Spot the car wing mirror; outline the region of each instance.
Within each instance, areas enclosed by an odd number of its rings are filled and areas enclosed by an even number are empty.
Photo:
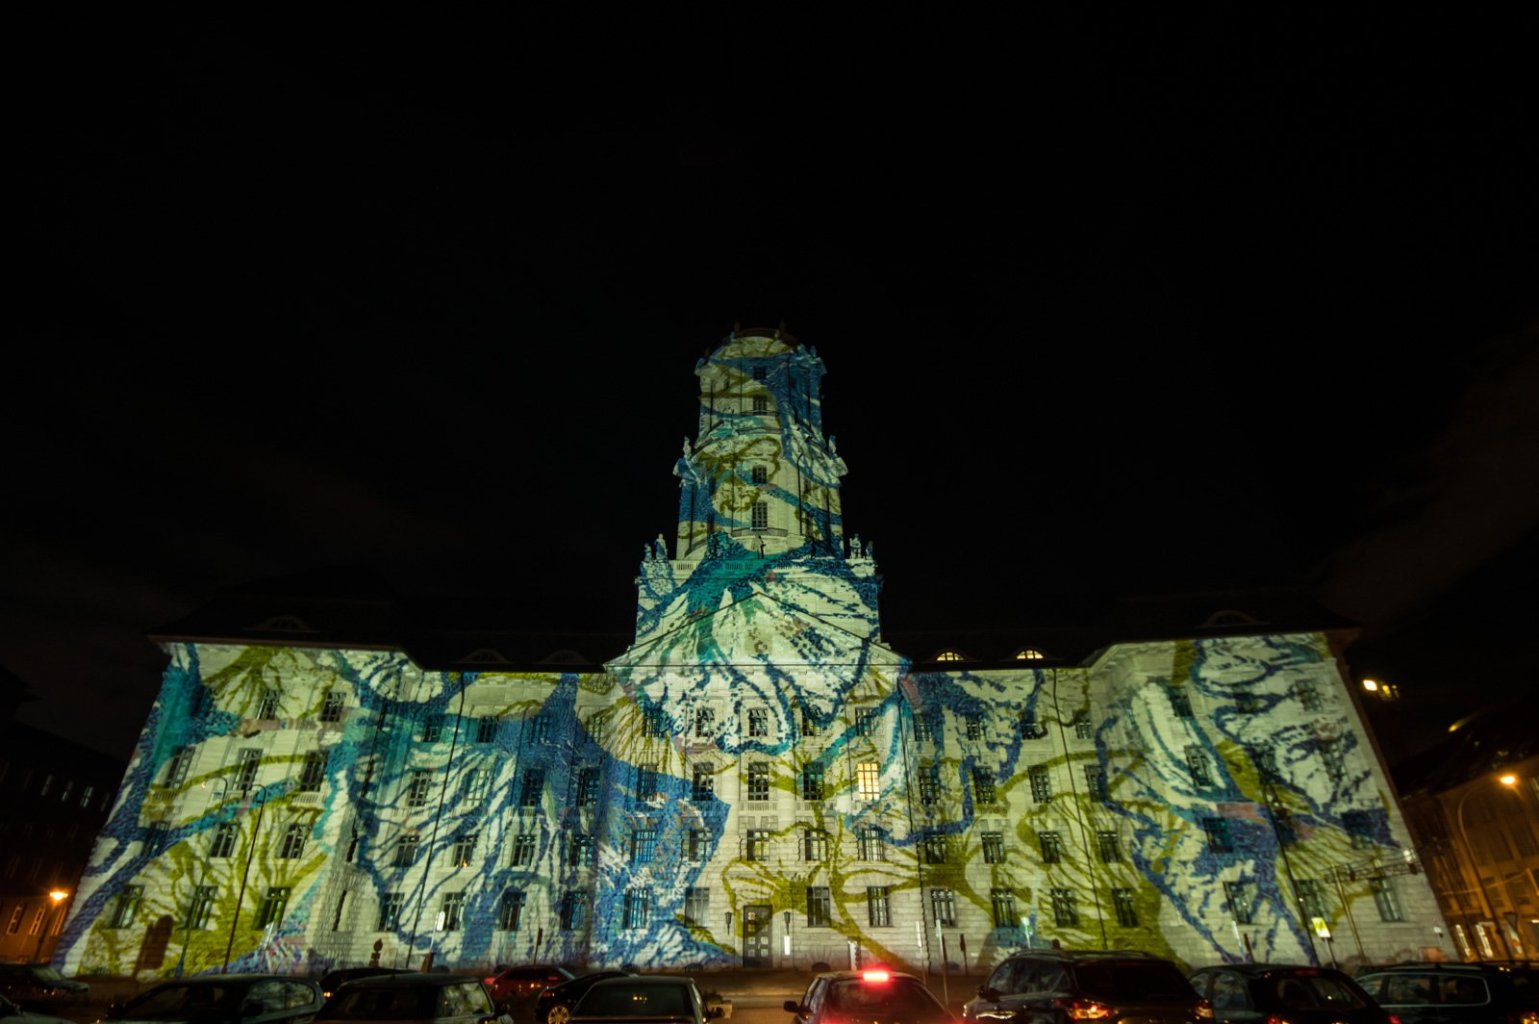
[[[802,1008],[800,1003],[794,1000],[786,1000],[783,1004],[784,1011],[797,1015],[802,1014]]]
[[[986,984],[978,986],[977,995],[982,998],[987,999],[994,999],[998,996],[997,992]]]
[[[706,1014],[707,1018],[713,1019],[722,1017],[724,1014],[724,1008],[720,1006],[713,1006],[708,1008]]]

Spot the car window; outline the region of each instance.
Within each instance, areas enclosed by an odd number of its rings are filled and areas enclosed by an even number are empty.
[[[437,993],[430,989],[399,987],[344,987],[336,993],[323,1011],[325,1019],[354,1020],[383,1019],[430,1019],[433,1015]]]
[[[1489,992],[1484,979],[1476,976],[1444,976],[1438,978],[1436,989],[1438,1002],[1447,1005],[1482,1005],[1489,1002]]]
[[[1231,971],[1216,971],[1211,974],[1211,995],[1208,997],[1214,1011],[1227,1011],[1251,1009],[1251,999],[1244,979]]]
[[[1432,1003],[1432,977],[1423,974],[1398,973],[1383,975],[1383,994],[1379,1001],[1386,1005],[1423,1005]]]
[[[675,984],[659,984],[637,985],[607,983],[594,986],[579,1003],[582,1016],[648,1017],[657,1016],[692,1016],[684,986]]]
[[[947,1018],[947,1012],[930,993],[916,980],[905,978],[891,978],[884,982],[870,982],[852,977],[831,983],[827,1003],[827,1011],[834,1013],[864,1018],[869,1015],[894,1016],[901,1014],[904,1020],[942,1020]]]
[[[1077,984],[1075,989],[1079,994],[1097,998],[1121,1001],[1156,1002],[1186,1002],[1195,1000],[1195,993],[1188,981],[1171,962],[1158,960],[1141,961],[1116,960],[1077,963],[1073,970]]]
[[[466,985],[468,1004],[470,1008],[469,1012],[479,1014],[488,1014],[495,1011],[490,998],[483,985],[478,984]]]
[[[306,985],[292,982],[285,982],[284,987],[285,1008],[290,1009],[296,1009],[311,1006],[315,1001],[314,991]]]
[[[1011,992],[1012,979],[1019,967],[1019,960],[1006,960],[995,968],[985,983],[985,987],[999,993],[1004,994]]]
[[[236,991],[232,986],[205,984],[193,985],[169,984],[152,989],[124,1005],[123,1017],[131,1018],[156,1019],[178,1014],[229,1008],[234,1001]]]
[[[258,1001],[262,1006],[264,1013],[278,1012],[284,1009],[285,998],[284,983],[274,980],[255,982],[248,990],[246,999]]]
[[[815,1016],[819,1011],[827,988],[826,979],[819,978],[814,980],[809,987],[802,1001],[810,1014]]]
[[[1304,975],[1299,979],[1311,989],[1319,1006],[1329,1008],[1345,1008],[1360,1009],[1369,1005],[1370,1001],[1362,991],[1348,979],[1327,974]]]
[[[1044,963],[1033,978],[1023,979],[1025,983],[1021,990],[1036,994],[1048,995],[1070,991],[1071,985],[1069,971],[1064,965]]]

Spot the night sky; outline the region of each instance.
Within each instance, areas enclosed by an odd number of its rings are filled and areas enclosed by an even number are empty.
[[[455,24],[418,12],[389,21],[41,23],[17,37],[24,90],[12,125],[11,340],[4,408],[8,484],[0,524],[0,662],[39,695],[20,719],[127,758],[157,688],[162,657],[142,636],[199,606],[218,588],[323,566],[368,566],[406,594],[518,597],[529,625],[625,632],[642,545],[675,524],[674,459],[694,427],[695,364],[734,327],[781,325],[825,359],[825,420],[851,470],[844,489],[847,528],[875,544],[888,631],[1018,622],[1056,595],[1151,595],[1237,587],[1300,587],[1364,627],[1350,667],[1396,681],[1407,695],[1383,726],[1400,753],[1424,747],[1460,713],[1534,688],[1539,550],[1539,148],[1531,64],[1533,15],[1202,11],[911,20],[894,15],[727,15],[702,7]]]

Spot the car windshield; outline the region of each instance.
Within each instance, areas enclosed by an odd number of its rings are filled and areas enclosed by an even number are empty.
[[[884,981],[849,979],[837,981],[831,985],[824,1007],[837,1013],[864,1017],[868,1014],[903,1014],[905,1018],[926,1021],[947,1019],[947,1012],[922,985],[912,979],[890,978]]]
[[[66,980],[58,969],[50,965],[51,966],[40,966],[31,968],[31,973],[35,978],[46,981],[57,981]]]
[[[1089,962],[1075,965],[1074,972],[1078,993],[1091,998],[1128,1003],[1195,1002],[1197,997],[1190,984],[1173,964],[1161,961],[1119,961]]]
[[[585,1017],[694,1017],[694,1011],[685,986],[676,984],[653,984],[637,985],[600,983],[591,988],[581,1000],[576,1014]]]
[[[165,984],[125,1003],[121,1017],[135,1019],[180,1019],[232,1008],[236,1002],[240,990],[233,986],[216,984]]]
[[[404,1019],[430,1020],[434,1018],[439,992],[437,988],[394,986],[361,986],[356,983],[338,990],[319,1015],[323,1019],[354,1020],[385,1019],[399,1020]]]
[[[1369,1004],[1350,984],[1338,978],[1321,974],[1296,974],[1269,979],[1269,992],[1273,1005],[1281,1009],[1300,1010],[1335,1008],[1361,1009]]]

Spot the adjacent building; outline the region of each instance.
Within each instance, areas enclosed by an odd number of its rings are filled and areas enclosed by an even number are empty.
[[[698,426],[673,464],[681,491],[674,529],[643,548],[633,635],[525,635],[470,610],[408,603],[365,579],[276,581],[231,592],[158,637],[171,662],[60,946],[70,971],[153,974],[245,968],[303,971],[360,963],[482,965],[540,960],[652,968],[871,962],[934,970],[946,962],[975,970],[1024,945],[1146,948],[1191,964],[1247,959],[1359,962],[1438,955],[1442,918],[1413,853],[1396,797],[1338,658],[1352,630],[1281,594],[1113,603],[1074,621],[1009,631],[885,636],[877,615],[881,580],[871,547],[846,528],[840,497],[846,466],[824,428],[821,358],[780,331],[735,331],[699,364]]]

